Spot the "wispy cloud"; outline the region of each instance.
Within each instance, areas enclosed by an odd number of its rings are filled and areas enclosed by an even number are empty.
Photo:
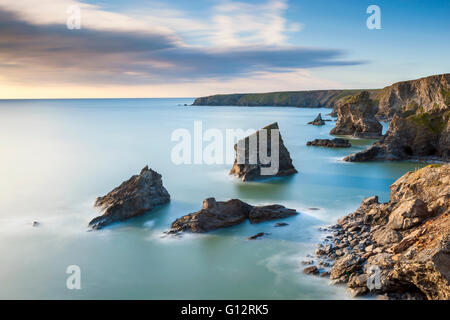
[[[202,81],[206,79],[226,80],[250,77],[263,73],[294,73],[301,69],[328,66],[356,65],[362,62],[343,59],[344,53],[339,50],[290,46],[286,44],[286,33],[299,27],[295,24],[290,24],[282,17],[287,6],[285,1],[273,0],[263,4],[250,4],[227,1],[213,8],[213,28],[208,31],[204,30],[203,22],[189,19],[177,10],[159,9],[160,19],[148,20],[131,15],[106,11],[100,7],[71,0],[43,0],[33,13],[30,0],[16,1],[6,0],[0,4],[0,72],[4,81],[12,83],[91,83],[137,85]],[[201,46],[191,45],[178,33],[183,21],[190,21],[189,27],[210,40]],[[66,26],[66,8],[71,5],[79,5],[82,9],[82,30],[68,30]],[[164,26],[158,25],[164,19],[162,11],[170,22]]]

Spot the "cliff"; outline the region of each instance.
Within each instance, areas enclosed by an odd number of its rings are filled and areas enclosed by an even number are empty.
[[[390,119],[396,114],[401,113],[403,109],[419,107],[425,112],[429,112],[438,109],[442,110],[447,109],[450,104],[450,73],[435,75],[414,80],[399,82],[384,88],[377,94],[376,99],[379,100],[377,117],[381,119]]]
[[[316,108],[321,107],[332,108],[336,102],[345,97],[347,97],[361,92],[363,90],[358,90],[324,90],[302,91],[280,92],[260,93],[214,95],[205,97],[197,98],[192,105],[225,106],[271,106]],[[374,94],[378,93],[380,90],[367,90]]]
[[[333,135],[351,135],[360,138],[380,138],[382,134],[382,126],[377,120],[375,116],[377,109],[376,103],[370,98],[369,92],[363,90],[362,92],[346,99],[340,105],[337,111],[338,118],[335,127],[329,133]]]
[[[377,195],[366,199],[356,211],[339,220],[337,225],[330,227],[334,235],[326,238],[316,251],[321,269],[315,268],[319,274],[328,273],[333,284],[346,283],[353,295],[374,294],[382,294],[391,299],[450,299],[450,164],[445,165],[431,165],[419,170],[407,173],[390,186],[390,202],[379,204]],[[331,266],[328,272],[322,266]]]

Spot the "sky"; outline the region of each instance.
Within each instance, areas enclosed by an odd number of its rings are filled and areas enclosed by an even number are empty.
[[[386,1],[264,0],[260,1],[208,0],[185,1],[177,0],[156,1],[146,0],[0,0],[0,99],[49,98],[195,97],[219,93],[231,93],[354,88],[381,88],[395,82],[450,72],[450,1],[390,0]],[[373,13],[366,10],[371,4],[380,8],[380,29],[368,29],[366,21]]]

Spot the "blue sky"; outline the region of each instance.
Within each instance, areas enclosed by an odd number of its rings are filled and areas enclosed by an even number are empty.
[[[397,81],[450,72],[449,51],[450,1],[356,1],[323,1],[266,0],[262,1],[203,0],[195,1],[53,0],[41,1],[37,7],[34,0],[3,0],[0,5],[0,98],[37,97],[128,97],[195,96],[218,93],[345,88],[380,88]],[[378,5],[381,11],[381,30],[369,30],[366,26],[368,5]],[[66,25],[69,6],[77,6],[80,10],[81,30],[68,30]]]

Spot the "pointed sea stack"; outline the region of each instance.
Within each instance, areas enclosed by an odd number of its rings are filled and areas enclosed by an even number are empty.
[[[322,119],[321,114],[320,112],[318,115],[313,121],[307,123],[310,124],[318,126],[325,125],[325,121]]]
[[[293,165],[289,152],[283,142],[279,128],[276,122],[261,129],[253,134],[238,142],[234,147],[236,151],[236,156],[233,167],[229,173],[242,179],[242,181],[249,181],[267,177],[281,176],[285,176],[297,173],[297,171]],[[262,170],[264,171],[271,167],[272,163],[264,164],[261,160],[259,154],[260,138],[260,134],[264,129],[267,134],[267,151],[262,154],[268,154],[269,158],[272,154],[271,145],[271,136],[272,130],[278,130],[279,136],[278,147],[279,145],[279,163],[278,170],[273,174],[265,174]],[[257,150],[249,150],[250,141],[256,141]],[[244,145],[245,149],[238,148],[238,145]],[[241,163],[238,163],[238,159],[242,159]],[[251,160],[256,159],[256,162]]]
[[[89,226],[95,229],[100,229],[114,222],[121,221],[138,216],[150,210],[155,206],[164,204],[170,202],[170,195],[164,187],[162,183],[161,175],[146,166],[141,171],[139,175],[135,175],[110,192],[105,196],[97,198],[95,205],[105,213],[93,219],[89,222]]]

